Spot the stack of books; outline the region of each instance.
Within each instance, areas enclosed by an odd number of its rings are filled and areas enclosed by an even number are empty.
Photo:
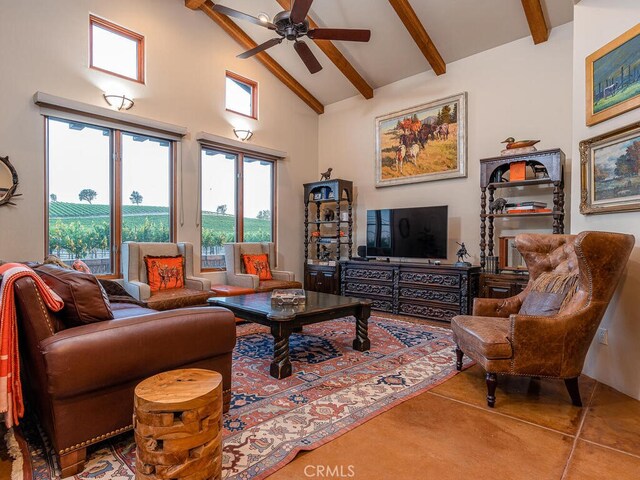
[[[547,208],[547,203],[543,202],[533,201],[524,201],[526,202],[514,203],[506,203],[506,210],[508,214],[519,214],[542,213],[550,213],[551,209]]]

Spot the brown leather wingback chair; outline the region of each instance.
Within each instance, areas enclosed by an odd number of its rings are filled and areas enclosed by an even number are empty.
[[[498,373],[505,374],[564,379],[574,405],[582,406],[578,386],[578,381],[588,349],[620,279],[635,242],[633,235],[589,231],[574,235],[523,234],[516,236],[516,247],[526,260],[530,277],[527,287],[519,295],[504,299],[475,298],[472,316],[457,316],[452,319],[452,327],[457,347],[457,369],[461,370],[464,353],[476,361],[486,370],[487,404],[494,407]],[[544,271],[565,274],[574,272],[578,274],[575,293],[555,316],[519,315],[520,309],[534,282]]]

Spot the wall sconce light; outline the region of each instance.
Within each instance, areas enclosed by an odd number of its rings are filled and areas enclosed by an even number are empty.
[[[102,94],[105,100],[111,107],[115,108],[120,111],[123,110],[128,110],[134,106],[134,102],[132,99],[128,98],[124,95],[106,94]]]
[[[242,141],[246,141],[250,139],[252,137],[253,133],[250,129],[235,129],[234,127],[233,131],[235,135],[238,139]]]

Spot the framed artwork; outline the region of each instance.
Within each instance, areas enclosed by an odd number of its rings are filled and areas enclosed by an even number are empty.
[[[581,192],[580,213],[585,214],[607,213],[640,210],[640,122],[580,142],[581,172]]]
[[[375,118],[376,138],[376,187],[391,186],[401,184],[439,180],[467,176],[466,92],[439,100]]]
[[[503,236],[499,238],[499,270],[523,271],[527,271],[527,267],[523,257],[517,249],[515,243],[515,236]]]
[[[636,108],[640,105],[640,23],[634,27],[607,44],[586,58],[586,125],[591,126]]]

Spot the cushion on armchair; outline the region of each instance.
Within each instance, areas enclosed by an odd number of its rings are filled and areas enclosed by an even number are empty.
[[[184,258],[182,255],[170,256],[157,256],[145,255],[144,260],[146,268],[148,282],[151,292],[157,292],[160,290],[182,288],[184,287]]]
[[[262,253],[264,254],[243,254],[242,259],[245,272],[252,275],[257,275],[260,281],[267,280],[272,280],[272,275],[269,262],[268,254]]]
[[[529,293],[523,302],[519,313],[523,315],[548,316],[554,316],[569,302],[575,293],[578,277],[577,273],[560,274],[552,272],[544,272],[537,277],[533,282]]]

